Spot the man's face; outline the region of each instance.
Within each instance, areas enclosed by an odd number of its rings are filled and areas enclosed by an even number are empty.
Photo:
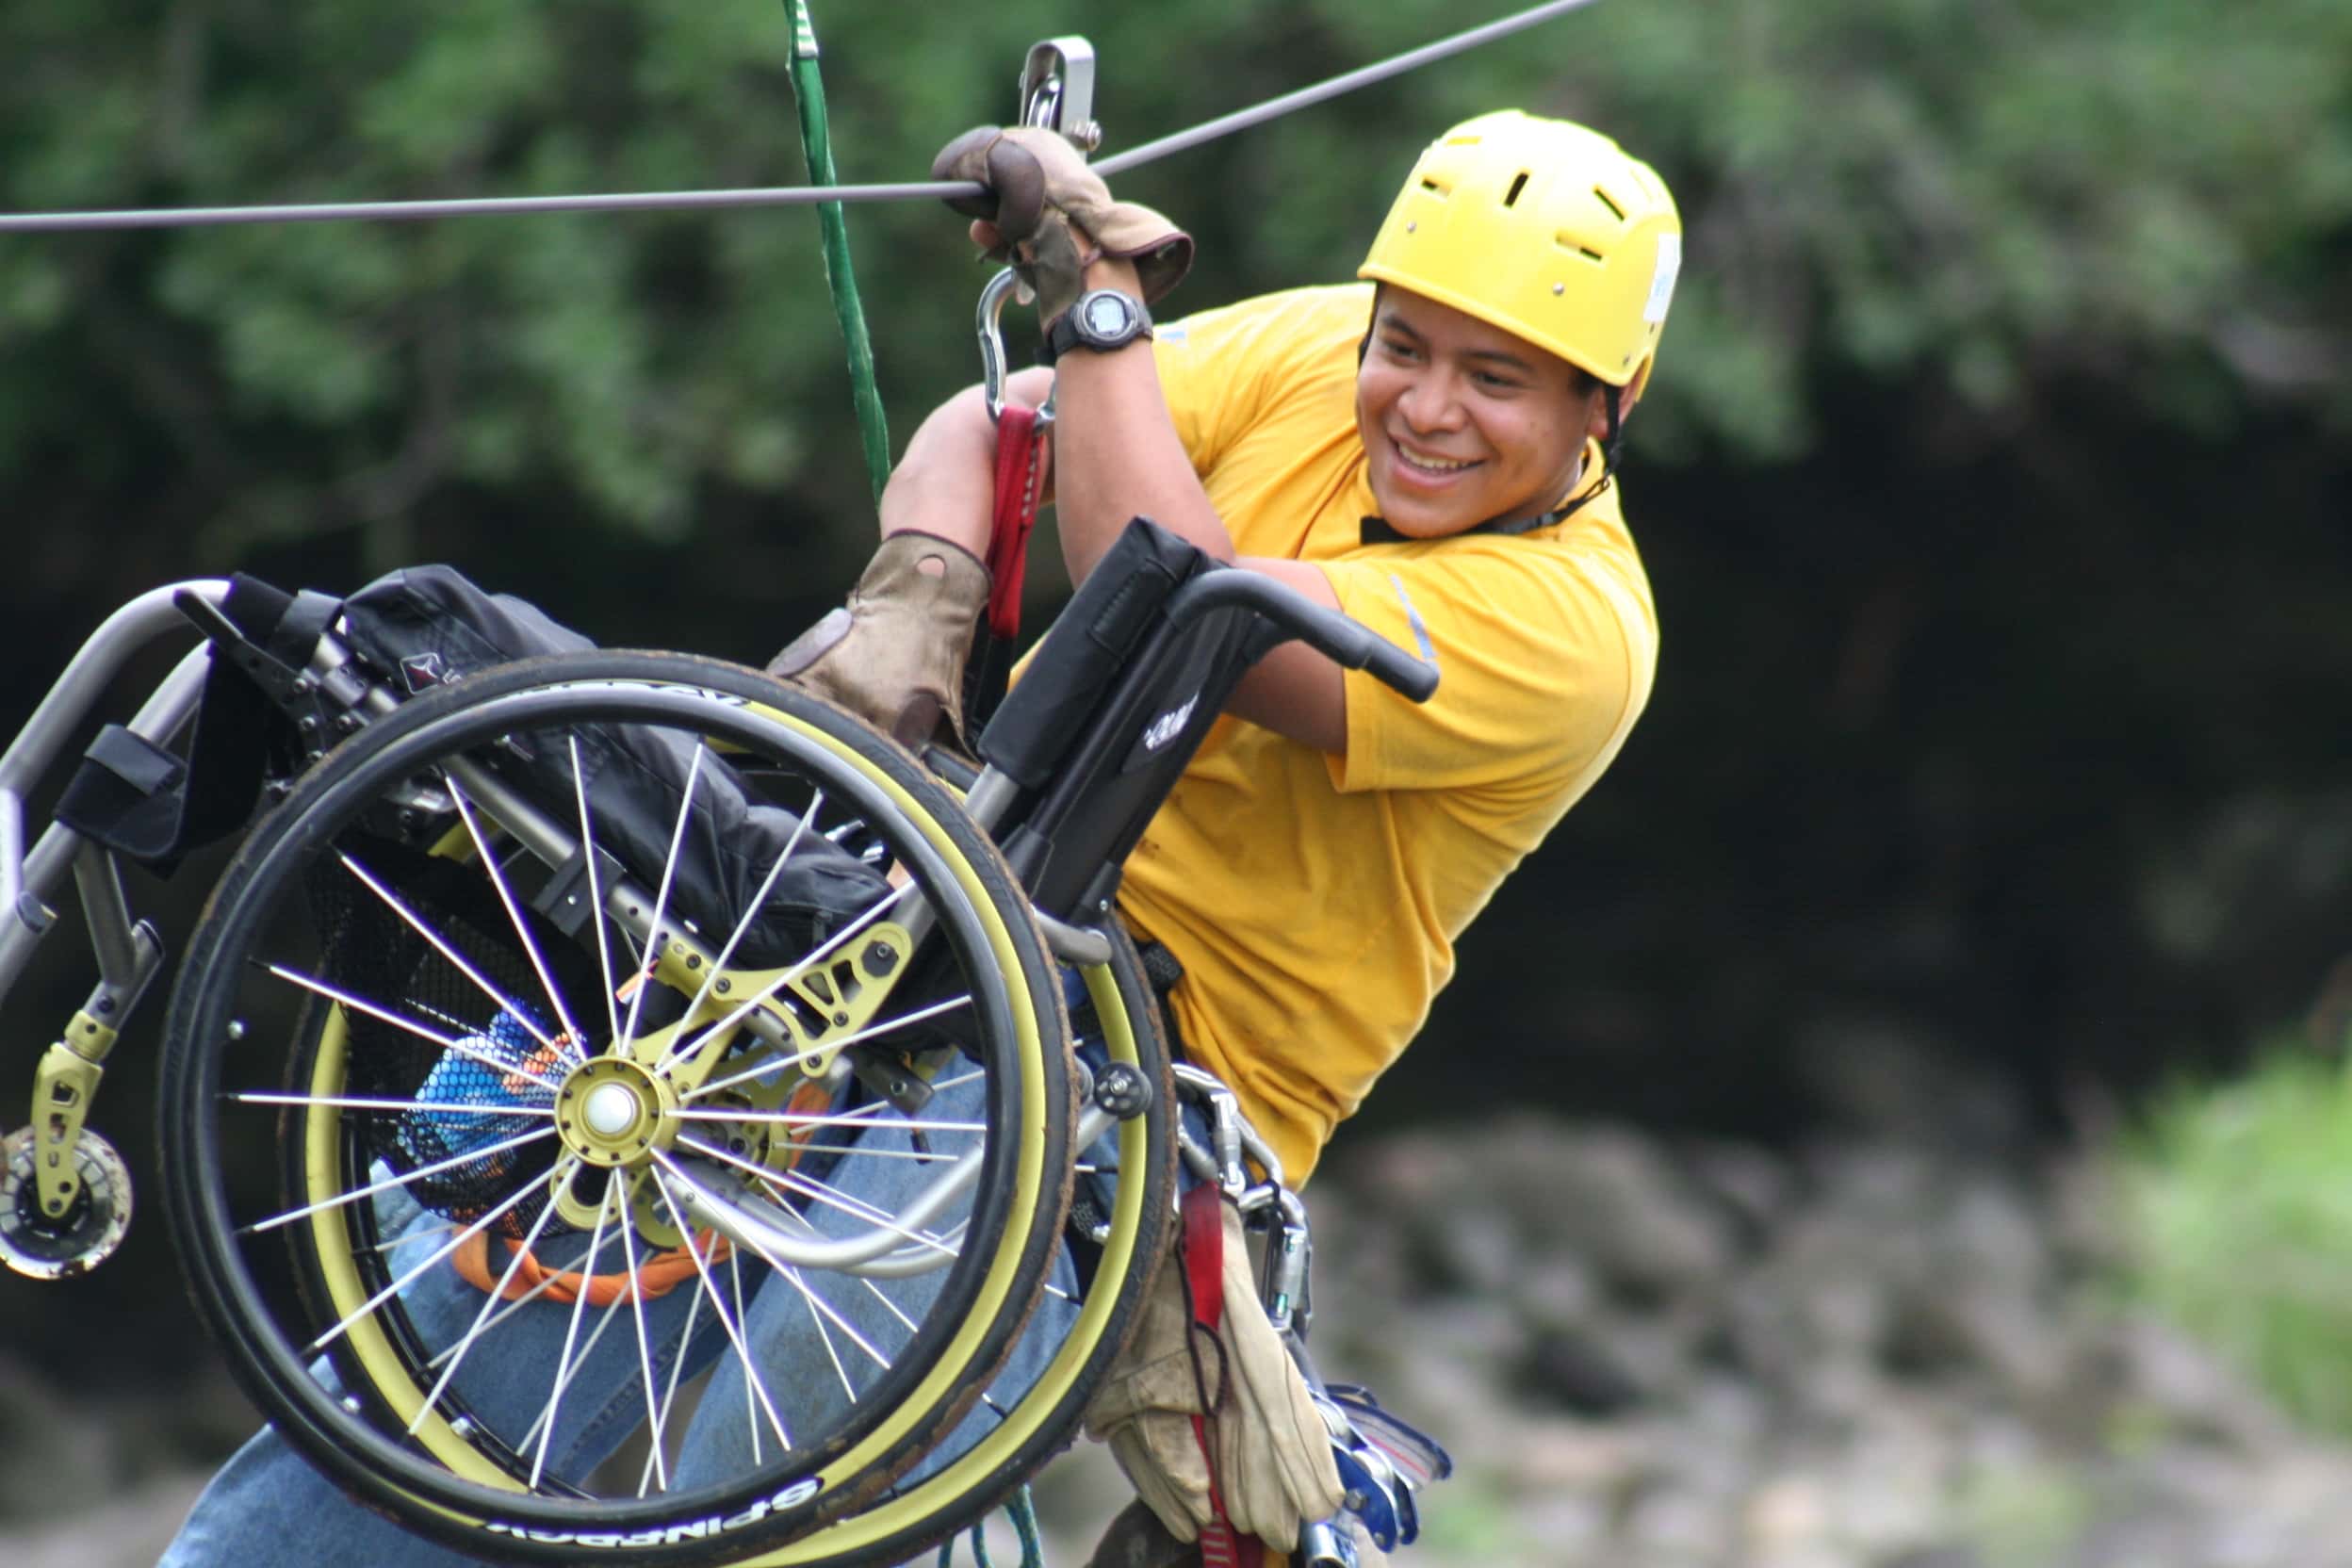
[[[1606,433],[1601,390],[1556,355],[1445,304],[1394,286],[1380,288],[1371,338],[1357,382],[1356,412],[1372,489],[1382,516],[1398,533],[1416,538],[1446,537],[1494,518],[1537,514],[1562,500],[1573,483],[1587,435]]]

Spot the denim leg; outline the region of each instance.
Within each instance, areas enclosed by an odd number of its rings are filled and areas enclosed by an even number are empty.
[[[236,1564],[237,1568],[344,1563],[425,1568],[476,1560],[412,1536],[342,1493],[267,1428],[242,1447],[206,1487],[162,1561],[169,1568]],[[610,1312],[591,1306],[582,1312],[573,1351],[579,1370],[559,1401],[547,1466],[567,1479],[580,1479],[639,1425],[646,1403],[634,1314],[625,1302]],[[522,1304],[483,1335],[462,1359],[452,1385],[478,1417],[517,1443],[544,1410],[573,1319],[573,1306],[542,1299]],[[426,1343],[446,1347],[472,1330],[489,1298],[444,1262],[434,1264],[402,1292],[403,1306]],[[394,1269],[416,1267],[448,1237],[448,1222],[419,1208],[397,1189],[379,1204],[380,1233],[393,1238]],[[656,1348],[656,1396],[665,1392],[693,1289],[685,1286],[645,1304],[648,1340]],[[687,1376],[715,1350],[713,1325],[707,1311],[700,1314]],[[585,1235],[541,1243],[540,1254],[564,1264],[586,1252]],[[618,1269],[617,1242],[609,1233],[597,1266]],[[334,1386],[324,1362],[315,1369]]]
[[[775,1419],[795,1442],[822,1429],[901,1352],[935,1300],[948,1270],[874,1282],[823,1270],[755,1274],[745,1251],[743,1335],[760,1367],[755,1393],[727,1337],[690,1284],[646,1305],[648,1336],[657,1348],[656,1396],[667,1389],[666,1370],[690,1309],[696,1320],[686,1375],[718,1356],[670,1482],[685,1488],[727,1478],[776,1447]],[[163,1560],[163,1568],[278,1568],[278,1563],[431,1568],[477,1560],[413,1536],[342,1494],[269,1429],[240,1449],[206,1489]],[[645,1397],[633,1315],[626,1303],[609,1313],[591,1307],[581,1314],[579,1343],[604,1327],[562,1398],[549,1467],[574,1480],[583,1477],[643,1420]],[[569,1304],[530,1302],[486,1334],[461,1364],[456,1385],[471,1408],[504,1432],[521,1433],[538,1416],[572,1323]],[[824,1196],[808,1206],[812,1222],[828,1235],[864,1230],[871,1211],[895,1215],[939,1170],[943,1135],[933,1132],[922,1147],[900,1117],[885,1117],[819,1179]],[[1052,1360],[1075,1318],[1075,1276],[1064,1247],[1054,1250],[1048,1293],[984,1399],[913,1476],[934,1472],[991,1431]],[[471,1330],[486,1295],[437,1264],[402,1294],[411,1316],[430,1344],[446,1345]],[[384,1213],[382,1226],[412,1266],[435,1248],[447,1223],[409,1204]],[[917,1119],[931,1123],[977,1123],[985,1094],[974,1074],[955,1074]],[[540,1250],[561,1262],[586,1239],[573,1236]],[[968,1202],[936,1219],[930,1229],[945,1232],[962,1217]]]
[[[929,1313],[950,1270],[943,1268],[893,1280],[803,1270],[769,1279],[746,1315],[745,1339],[754,1350],[760,1375],[749,1381],[732,1350],[721,1357],[688,1437],[679,1478],[685,1483],[718,1478],[752,1462],[754,1444],[770,1454],[776,1435],[766,1413],[771,1408],[796,1443],[841,1418],[853,1396],[868,1390],[899,1357]],[[870,1227],[869,1213],[896,1215],[939,1172],[939,1163],[925,1160],[904,1119],[887,1115],[860,1136],[858,1148],[824,1178],[826,1199],[808,1206],[810,1219],[827,1235],[857,1234]],[[985,1399],[913,1475],[929,1474],[988,1434],[1049,1363],[1075,1318],[1075,1278],[1064,1248],[1053,1254],[1048,1293]],[[931,1123],[977,1123],[985,1110],[983,1086],[952,1071],[916,1120]],[[927,1228],[943,1233],[970,1213],[966,1199]],[[942,1135],[933,1133],[926,1148],[938,1153]]]

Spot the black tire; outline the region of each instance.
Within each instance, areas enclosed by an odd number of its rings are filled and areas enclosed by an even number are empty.
[[[1054,967],[994,849],[916,761],[852,719],[750,670],[680,654],[588,653],[514,662],[406,703],[333,753],[250,835],[201,919],[172,1004],[158,1106],[167,1211],[197,1301],[245,1386],[292,1445],[349,1491],[416,1529],[480,1556],[548,1562],[738,1560],[859,1509],[923,1453],[978,1396],[1036,1304],[1069,1201],[1070,1062]],[[677,1479],[681,1363],[707,1349],[743,1388],[740,1462]],[[643,1463],[591,1465],[607,1422],[572,1431],[606,1326],[634,1342],[642,1412],[612,1394],[612,1421],[636,1424]],[[751,1313],[805,1309],[841,1388],[769,1389],[769,1358],[735,1352]],[[466,1296],[441,1259],[445,1233],[478,1250],[482,1282],[520,1295],[538,1249],[584,1267],[539,1288],[572,1304]],[[656,866],[622,807],[587,798],[641,772],[665,787],[678,822]],[[971,1119],[900,1119],[857,1084],[925,1069]],[[912,1207],[886,1212],[833,1181],[837,1171],[896,1169],[915,1170]],[[755,898],[743,884],[743,841],[765,821],[794,825]],[[896,882],[818,839],[830,826],[883,860]],[[654,926],[665,938],[648,964],[611,956]],[[422,1205],[396,1236],[378,1229],[395,1193]],[[576,803],[572,840],[616,846],[614,858],[564,854],[564,819]],[[732,1242],[679,1250],[694,1214]],[[643,736],[675,740],[647,762],[629,750]],[[678,1276],[671,1299],[647,1299],[662,1268]],[[745,963],[756,939],[792,956]],[[769,1002],[719,1000],[739,980]],[[684,778],[662,770],[693,741]],[[805,903],[776,892],[788,864]],[[706,1400],[712,1433],[735,1418]],[[867,1072],[820,1071],[835,1054]],[[570,1219],[590,1240],[551,1240]]]

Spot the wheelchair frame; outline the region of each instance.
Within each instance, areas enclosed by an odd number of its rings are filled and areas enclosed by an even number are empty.
[[[429,1457],[403,1463],[389,1445],[372,1459],[373,1472],[336,1462],[349,1439],[288,1402],[287,1380],[306,1373],[278,1346],[276,1377],[253,1369],[266,1356],[240,1336],[234,1308],[226,1332],[217,1306],[212,1326],[228,1343],[239,1375],[286,1433],[317,1462],[331,1463],[338,1479],[402,1515],[404,1523],[471,1548],[530,1560],[570,1560],[566,1554],[591,1544],[612,1555],[662,1562],[741,1556],[739,1542],[764,1562],[841,1563],[895,1560],[969,1522],[1072,1436],[1090,1384],[1131,1326],[1135,1298],[1159,1255],[1159,1235],[1172,1210],[1172,1185],[1150,1148],[1154,1138],[1177,1146],[1195,1177],[1217,1184],[1268,1237],[1262,1278],[1268,1315],[1305,1365],[1303,1337],[1311,1309],[1307,1275],[1312,1244],[1304,1208],[1282,1184],[1279,1163],[1248,1125],[1230,1092],[1197,1068],[1176,1068],[1177,1093],[1200,1109],[1210,1135],[1205,1143],[1182,1129],[1167,1103],[1168,1085],[1154,1085],[1138,1042],[1157,1037],[1156,1004],[1109,906],[1109,878],[1092,874],[1073,882],[1064,861],[1059,897],[1044,903],[1023,895],[1021,914],[1042,937],[1040,959],[1075,968],[1115,1049],[1105,1071],[1091,1075],[1061,1054],[1062,1070],[1075,1070],[1069,1099],[1085,1107],[1065,1147],[1079,1152],[1114,1134],[1125,1150],[1112,1217],[1097,1225],[1118,1289],[1087,1291],[1079,1325],[1037,1385],[1055,1396],[1040,1402],[1024,1395],[1003,1422],[1012,1440],[981,1443],[936,1474],[901,1484],[896,1480],[944,1430],[902,1435],[897,1448],[879,1452],[867,1471],[800,1494],[801,1479],[776,1490],[761,1506],[760,1530],[737,1534],[722,1521],[655,1521],[632,1532],[586,1530],[567,1502],[512,1519],[492,1517],[471,1492],[432,1492],[423,1474],[444,1461]],[[267,655],[240,640],[221,612],[229,585],[206,580],[152,591],[109,616],[74,658],[0,761],[0,1001],[57,918],[53,906],[69,870],[75,879],[101,979],[88,1002],[43,1056],[36,1077],[34,1123],[8,1143],[11,1203],[36,1205],[65,1239],[33,1272],[55,1278],[90,1266],[119,1243],[129,1217],[128,1177],[87,1119],[107,1054],[165,960],[160,935],[131,910],[116,851],[54,821],[27,851],[22,828],[24,799],[81,729],[96,702],[135,651],[193,621],[209,640],[183,659],[130,720],[130,733],[166,746],[191,722],[209,666],[226,657],[302,707],[302,773],[272,792],[286,796],[253,831],[264,835],[284,813],[311,811],[318,802],[303,791],[332,755],[364,760],[404,743],[400,714],[428,699],[403,699],[370,675],[334,629],[321,632],[302,665],[271,667]],[[1223,705],[1224,693],[1249,662],[1282,637],[1300,637],[1347,665],[1374,668],[1383,678],[1426,698],[1435,673],[1360,626],[1266,580],[1237,571],[1202,570],[1168,592],[1161,619],[1115,674],[1082,724],[1061,735],[1055,758],[1083,771],[1124,752],[1148,723],[1165,724],[1173,709],[1151,690],[1154,675],[1181,664],[1188,652],[1219,635],[1242,633],[1222,690],[1177,727],[1184,731],[1149,800],[1123,808],[1149,815]],[[447,792],[485,819],[545,868],[586,865],[594,901],[643,954],[664,955],[644,971],[700,997],[727,963],[689,923],[665,923],[661,890],[595,877],[596,860],[554,816],[479,760],[452,751],[439,768]],[[918,1240],[936,1215],[966,1198],[980,1181],[978,1155],[957,1155],[913,1207],[849,1241],[813,1239],[783,1223],[762,1223],[737,1188],[679,1179],[687,1209],[674,1231],[688,1236],[707,1227],[755,1251],[776,1270],[829,1269],[877,1279],[900,1278],[939,1268],[956,1260]],[[953,760],[934,753],[924,763],[963,789],[959,814],[985,842],[999,838],[1021,876],[1044,876],[1048,864],[1025,840],[1042,801],[1054,796],[1051,773],[1027,786],[994,762],[965,778]],[[796,1032],[783,1008],[763,1011],[757,996],[734,1008],[731,1020],[760,1035],[771,1056],[822,1061],[824,1074],[840,1086],[848,1054],[840,1046],[821,1050]],[[187,1194],[169,1192],[176,1243],[196,1276],[219,1271],[195,1240],[226,1223]],[[168,1060],[200,1052],[183,1042],[205,983],[195,972],[209,955],[201,924],[166,1040]],[[823,707],[747,672],[736,672],[743,682],[729,700],[757,707],[760,695],[798,706],[782,716],[806,728],[807,710]],[[489,701],[472,681],[427,695],[443,727]],[[540,659],[539,683],[513,701],[561,687],[564,666],[594,667],[630,656],[582,654]],[[1351,1560],[1343,1537],[1326,1525],[1312,1528],[1304,1555],[1312,1564]],[[927,907],[898,921],[889,933],[909,962],[930,930]],[[188,1070],[170,1070],[162,1106],[167,1149],[174,1135],[174,1100],[197,1101]],[[896,751],[838,714],[819,750],[858,730],[871,752]],[[1007,1343],[974,1352],[966,1382],[985,1377],[1010,1348]],[[1048,1175],[1065,1190],[1049,1221],[1031,1230],[1058,1235],[1070,1170]],[[471,813],[464,814],[503,898],[514,904]],[[1042,1276],[1014,1282],[1007,1294],[1036,1296],[1044,1288]],[[319,987],[332,1011],[349,1015],[351,1000]],[[199,1289],[200,1299],[236,1296],[217,1281]],[[231,892],[239,867],[233,865],[215,902]],[[1134,840],[1112,835],[1112,850],[1121,858]],[[1000,1312],[1002,1319],[1026,1318],[1026,1308]],[[36,1196],[17,1190],[22,1180],[40,1184]],[[853,1437],[844,1440],[853,1457],[867,1450]],[[19,1251],[20,1222],[9,1235],[10,1251]],[[415,1414],[414,1422],[439,1422],[428,1410]],[[715,667],[697,662],[689,681]],[[465,1516],[469,1499],[482,1517]],[[463,1417],[439,1427],[462,1429]],[[516,930],[531,941],[517,913]],[[1087,804],[1082,788],[1073,807]],[[772,982],[767,999],[784,988]]]

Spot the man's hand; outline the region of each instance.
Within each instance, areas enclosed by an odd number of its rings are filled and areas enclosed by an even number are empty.
[[[915,751],[935,741],[964,751],[961,696],[965,666],[976,626],[988,596],[991,580],[985,565],[962,546],[930,534],[907,530],[886,536],[848,600],[776,654],[767,671],[850,710]]]
[[[1090,252],[1135,261],[1146,303],[1155,302],[1175,286],[1191,266],[1192,238],[1151,207],[1113,200],[1104,182],[1063,137],[1043,127],[983,127],[967,132],[945,146],[932,164],[934,179],[972,179],[988,188],[980,197],[950,200],[955,210],[992,223],[1003,249],[989,254],[1014,266],[1037,301],[1040,321],[1049,323],[1076,302]]]

